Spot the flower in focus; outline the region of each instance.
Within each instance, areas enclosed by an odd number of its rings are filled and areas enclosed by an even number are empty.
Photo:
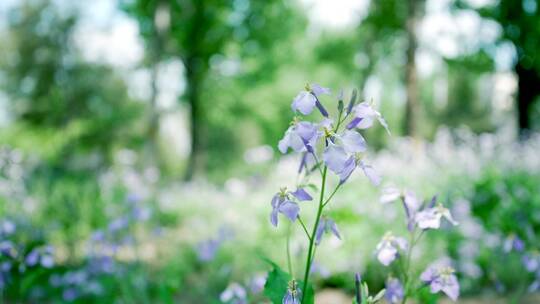
[[[381,125],[382,125],[390,135],[390,131],[386,122],[380,113],[374,109],[372,103],[362,102],[354,107],[353,111],[354,117],[350,123],[346,127],[347,129],[351,129],[355,128],[364,129],[370,128],[373,124],[374,120],[377,119]]]
[[[291,280],[293,281],[289,282],[288,288],[286,293],[283,299],[282,304],[300,304],[301,302],[301,298],[302,294],[300,289],[298,286],[297,282],[295,280]]]
[[[310,85],[312,86],[307,85],[305,90],[301,91],[294,99],[291,107],[293,111],[302,113],[303,115],[307,115],[311,113],[314,107],[317,107],[323,116],[328,117],[328,112],[324,108],[318,99],[319,96],[325,94],[330,94],[330,89],[322,87],[317,84]]]
[[[407,250],[408,245],[406,240],[401,237],[395,237],[391,232],[387,232],[379,243],[376,248],[376,252],[377,258],[382,265],[386,266],[390,265],[397,257],[399,249],[403,251]]]
[[[315,236],[315,244],[318,245],[320,244],[322,237],[325,232],[327,233],[330,232],[339,239],[341,239],[341,236],[339,232],[338,228],[336,224],[332,219],[324,217],[323,216],[320,220],[319,224],[318,224]]]
[[[295,198],[299,201],[305,201],[312,200],[312,197],[303,188],[299,188],[293,192],[288,192],[285,188],[281,188],[280,192],[276,193],[272,199],[271,203],[272,209],[270,217],[270,220],[273,225],[277,227],[278,223],[278,213],[281,213],[294,222],[298,216],[300,209],[297,203],[291,200],[291,196]]]
[[[356,168],[358,166],[360,166],[372,184],[377,185],[380,183],[380,177],[371,166],[364,163],[361,159],[360,152],[365,152],[367,148],[365,140],[358,132],[347,130],[341,135],[336,135],[335,143],[330,142],[323,153],[323,160],[330,170],[337,174],[340,178],[340,183],[344,183]]]
[[[452,217],[449,210],[443,206],[439,203],[437,206],[423,210],[417,213],[415,217],[415,220],[419,228],[424,229],[436,229],[440,228],[440,222],[443,217],[447,219],[451,224],[456,225],[458,224]]]
[[[303,151],[313,152],[315,144],[318,138],[318,126],[310,122],[300,121],[295,121],[286,131],[284,137],[279,141],[278,146],[279,150],[285,155],[290,147],[294,152],[305,152]]]
[[[422,273],[420,277],[422,281],[429,285],[431,293],[436,293],[440,291],[444,292],[448,297],[454,301],[459,297],[460,289],[458,281],[454,273],[455,272],[453,268],[448,266],[430,266]]]
[[[221,293],[220,298],[221,302],[225,303],[236,304],[246,304],[247,302],[247,295],[246,291],[240,284],[236,283],[230,283],[226,289]]]
[[[392,304],[399,303],[401,302],[404,296],[404,290],[403,286],[400,281],[396,278],[390,278],[386,281],[385,286],[386,291],[385,293],[385,297],[388,302]]]

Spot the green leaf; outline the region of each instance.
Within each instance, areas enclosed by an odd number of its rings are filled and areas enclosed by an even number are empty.
[[[288,287],[288,283],[291,279],[290,275],[282,270],[275,263],[271,262],[273,268],[268,274],[266,282],[264,288],[264,294],[271,300],[273,304],[281,304]]]
[[[273,269],[268,273],[267,280],[264,287],[264,292],[265,296],[269,298],[273,304],[282,304],[283,298],[287,292],[288,284],[292,279],[291,275],[284,271],[277,265],[271,261],[267,261],[272,265]],[[302,304],[314,304],[314,290],[311,284],[309,284],[306,291],[305,298]],[[298,287],[303,286],[303,282],[298,280]]]

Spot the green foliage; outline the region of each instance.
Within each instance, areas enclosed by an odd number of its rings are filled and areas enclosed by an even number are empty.
[[[273,304],[281,304],[285,295],[286,295],[289,284],[291,280],[291,275],[285,272],[276,264],[271,262],[273,268],[268,274],[266,282],[264,288],[264,292],[265,296],[271,300]],[[305,295],[302,296],[305,298],[302,303],[310,304],[314,304],[314,292],[313,288],[310,284]],[[298,290],[302,290],[303,283],[301,281],[297,281]]]
[[[488,231],[496,232],[500,232],[505,235],[516,234],[521,238],[525,240],[529,239],[530,235],[529,231],[540,231],[540,195],[538,192],[538,186],[540,183],[540,175],[519,171],[502,172],[493,170],[488,172],[475,184],[474,193],[472,197],[472,211],[475,216],[480,219]],[[532,238],[530,245],[538,244]]]

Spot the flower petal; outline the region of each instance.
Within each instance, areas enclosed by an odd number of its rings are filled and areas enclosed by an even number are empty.
[[[295,98],[293,101],[292,106],[292,110],[296,112],[298,111],[299,112],[305,115],[306,115],[310,114],[315,106],[316,101],[316,97],[314,96],[309,92],[305,91],[301,91]]]
[[[294,197],[295,197],[300,201],[309,201],[313,199],[312,197],[307,191],[302,188],[298,188],[296,191],[291,193]]]
[[[330,170],[337,174],[340,174],[349,158],[343,147],[341,147],[331,143],[329,143],[325,150],[323,154],[323,160]]]
[[[347,130],[346,130],[341,137],[341,140],[343,144],[343,146],[346,152],[351,154],[354,153],[365,152],[367,149],[367,145],[365,140],[361,134],[355,131]]]
[[[299,205],[291,201],[287,200],[286,199],[278,208],[278,210],[293,222],[295,221],[298,216],[300,210]]]
[[[364,172],[364,173],[366,176],[374,186],[378,186],[381,182],[381,178],[371,165],[368,165],[362,162],[360,162],[360,166]]]

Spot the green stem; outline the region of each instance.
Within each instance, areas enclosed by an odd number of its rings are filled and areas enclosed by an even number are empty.
[[[342,184],[341,183],[337,185],[334,190],[331,194],[325,201],[323,204],[323,208],[324,207],[328,204],[335,194],[339,189]]]
[[[291,229],[291,225],[289,224],[287,233],[286,244],[287,260],[287,264],[289,273],[293,278],[294,276],[294,275],[292,271],[292,264],[290,250],[290,241]]]
[[[300,216],[299,215],[298,219],[308,239],[311,240],[311,237],[308,231],[306,226],[302,220]]]
[[[321,189],[319,203],[317,214],[311,236],[309,240],[309,244],[305,270],[303,283],[302,294],[302,299],[301,304],[304,304],[304,300],[306,297],[307,288],[308,284],[310,270],[312,262],[314,258],[313,252],[314,248],[314,239],[316,232],[322,213],[324,206],[324,197],[326,182],[327,168],[326,165],[322,171]]]
[[[403,285],[405,289],[404,296],[401,303],[405,304],[409,293],[410,288],[409,283],[409,275],[411,260],[412,252],[413,248],[415,245],[417,240],[415,240],[416,229],[414,229],[414,230],[410,232],[409,244],[406,257],[405,267],[403,275],[404,275],[404,280]]]

